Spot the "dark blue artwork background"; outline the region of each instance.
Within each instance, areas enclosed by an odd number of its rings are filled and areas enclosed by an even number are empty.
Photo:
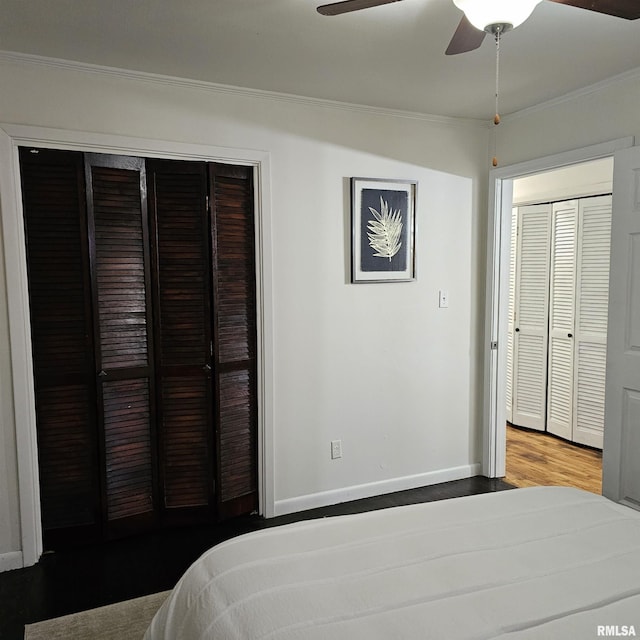
[[[408,193],[404,191],[399,191],[376,189],[361,189],[361,218],[360,237],[361,263],[360,267],[363,272],[378,272],[382,271],[393,272],[404,272],[407,268],[407,241],[408,227],[407,223],[408,209]],[[390,210],[400,209],[403,225],[401,235],[401,247],[397,254],[391,259],[373,256],[375,252],[369,244],[368,229],[368,222],[375,219],[368,207],[371,207],[380,213],[380,196],[388,203]]]

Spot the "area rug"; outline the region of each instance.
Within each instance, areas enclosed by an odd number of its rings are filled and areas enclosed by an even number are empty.
[[[158,593],[44,621],[32,624],[25,625],[25,640],[141,640],[151,620],[170,592],[166,591]]]

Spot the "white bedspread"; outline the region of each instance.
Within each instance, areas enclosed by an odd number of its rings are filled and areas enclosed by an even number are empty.
[[[204,554],[185,574],[148,628],[144,640],[293,640],[489,639],[512,640],[548,639],[569,640],[592,639],[613,632],[640,635],[640,513],[596,495],[569,488],[539,487],[507,491],[305,522],[262,530],[224,542]]]

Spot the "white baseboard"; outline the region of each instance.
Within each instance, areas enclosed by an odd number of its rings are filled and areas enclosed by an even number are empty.
[[[0,572],[23,568],[24,565],[23,560],[23,555],[21,551],[13,551],[15,552],[0,553]]]
[[[276,501],[274,507],[274,515],[278,516],[336,504],[354,500],[446,482],[475,476],[481,474],[481,463],[468,465],[408,476],[332,490]]]

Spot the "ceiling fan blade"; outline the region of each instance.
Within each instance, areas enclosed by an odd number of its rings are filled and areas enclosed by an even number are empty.
[[[637,0],[549,0],[557,3],[571,6],[630,20],[635,20],[640,18],[640,2]]]
[[[317,10],[320,14],[327,16],[339,15],[345,13],[351,12],[400,1],[402,0],[342,0],[344,1],[323,5],[318,7]]]
[[[485,32],[478,29],[471,24],[465,16],[463,16],[445,52],[446,55],[454,55],[471,51],[477,49],[482,43],[486,34]]]

